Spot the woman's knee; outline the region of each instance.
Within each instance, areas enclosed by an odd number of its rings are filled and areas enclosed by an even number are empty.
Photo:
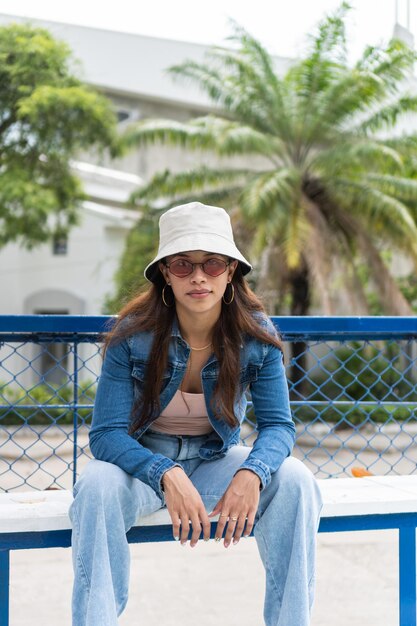
[[[128,527],[134,523],[138,515],[147,515],[157,510],[163,506],[162,500],[151,487],[126,472],[118,466],[114,464],[93,459],[87,465],[74,487],[74,507],[96,513],[105,511],[106,515],[122,514]]]
[[[305,487],[309,488],[316,482],[312,472],[297,458],[290,456],[285,459],[276,473],[276,478],[280,485],[289,484],[295,487],[301,488]]]
[[[116,465],[93,459],[88,464],[74,486],[74,500],[70,508],[70,516],[74,526],[86,528],[95,526],[99,520],[113,520],[112,525],[123,524],[126,530],[132,526],[135,520],[137,504],[132,492],[132,484],[133,478]]]
[[[101,498],[113,497],[121,490],[128,488],[132,478],[117,465],[95,459],[91,459],[74,486],[74,495],[79,497],[82,493],[88,497],[98,496]]]
[[[293,499],[295,503],[299,503],[300,499],[316,502],[319,507],[321,506],[321,497],[317,482],[312,473],[301,461],[293,457],[287,457],[283,462],[278,470],[271,477],[271,482],[269,486],[265,491],[269,492],[269,499],[279,493],[284,496],[288,504]]]

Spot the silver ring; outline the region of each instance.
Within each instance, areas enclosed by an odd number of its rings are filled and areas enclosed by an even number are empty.
[[[229,516],[226,514],[220,514],[220,517],[224,517],[228,518]]]
[[[237,521],[238,517],[230,517],[230,520],[233,521]]]

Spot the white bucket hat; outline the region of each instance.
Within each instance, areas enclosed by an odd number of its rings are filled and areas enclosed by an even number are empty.
[[[243,256],[235,245],[230,219],[226,211],[219,207],[205,205],[199,202],[190,202],[190,203],[174,207],[162,214],[159,221],[160,239],[158,253],[152,262],[145,268],[144,275],[150,281],[155,281],[159,271],[158,262],[168,256],[182,252],[200,250],[221,254],[239,261],[244,275],[251,271],[252,266]]]

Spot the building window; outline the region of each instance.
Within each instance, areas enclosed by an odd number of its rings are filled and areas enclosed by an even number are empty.
[[[54,234],[53,243],[53,255],[67,255],[68,251],[68,239],[67,235],[59,234],[55,235]]]
[[[117,119],[118,124],[123,124],[127,122],[134,122],[140,119],[141,115],[139,110],[135,109],[117,108],[115,112]]]
[[[118,123],[121,123],[129,119],[130,115],[130,111],[129,113],[128,111],[119,109],[116,113]]]

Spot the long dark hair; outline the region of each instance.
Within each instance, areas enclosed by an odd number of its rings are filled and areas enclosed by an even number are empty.
[[[219,373],[212,400],[212,407],[216,415],[221,415],[232,427],[238,423],[234,412],[234,402],[238,391],[240,363],[240,348],[245,335],[249,335],[265,343],[272,344],[282,350],[282,344],[277,334],[273,335],[261,325],[259,313],[266,314],[260,301],[250,288],[238,264],[233,276],[234,300],[228,305],[222,302],[221,313],[213,332],[213,350],[219,362]],[[134,432],[147,423],[151,417],[160,411],[159,399],[164,371],[166,367],[172,326],[176,314],[174,299],[171,306],[166,306],[162,299],[162,291],[166,283],[161,273],[146,291],[136,296],[123,307],[114,326],[105,339],[105,348],[141,331],[151,331],[153,335],[153,342],[146,368],[144,388],[143,394],[133,406],[130,433]],[[230,297],[227,289],[227,302]]]

